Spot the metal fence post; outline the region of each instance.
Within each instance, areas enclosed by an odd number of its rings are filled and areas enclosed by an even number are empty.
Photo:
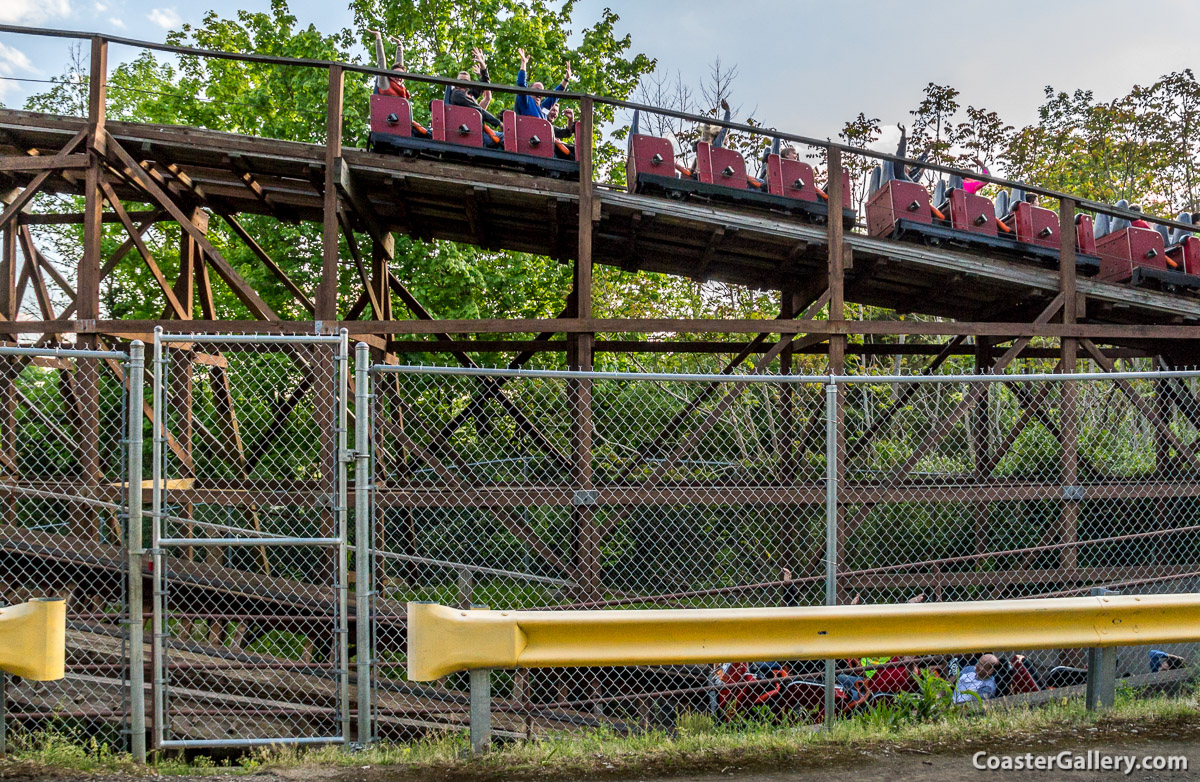
[[[129,634],[130,749],[134,763],[144,763],[146,759],[146,742],[144,674],[145,658],[143,635],[143,512],[142,479],[143,464],[142,407],[144,383],[144,344],[136,339],[130,344],[127,402],[128,433],[127,440],[128,494],[126,499],[128,512],[127,527],[128,598]]]
[[[826,491],[825,596],[825,605],[832,606],[837,604],[837,542],[838,497],[837,476],[838,472],[837,419],[838,389],[832,375],[826,387],[825,404],[826,426],[826,464],[825,487]],[[827,729],[833,726],[835,712],[836,660],[825,660],[824,722]]]
[[[470,743],[472,755],[478,756],[486,751],[490,745],[491,731],[491,694],[490,669],[469,669],[470,713]]]
[[[1116,650],[1112,647],[1094,647],[1087,650],[1086,708],[1090,711],[1111,708],[1115,702],[1116,662]],[[1103,587],[1095,587],[1090,590],[1091,596],[1101,596],[1118,594]]]
[[[351,742],[352,724],[350,696],[349,625],[348,615],[349,605],[348,497],[347,464],[350,459],[348,451],[349,363],[348,330],[340,329],[340,343],[337,347],[335,379],[336,387],[335,397],[336,403],[335,417],[337,429],[336,486],[337,545],[339,696],[341,705],[342,739],[347,743]]]
[[[152,600],[152,691],[154,746],[159,749],[166,739],[165,720],[165,690],[163,656],[164,633],[163,576],[164,559],[160,545],[163,508],[163,447],[165,440],[165,422],[164,393],[166,362],[162,338],[163,328],[155,327],[153,349],[152,433],[152,501],[151,524]]]
[[[355,365],[355,538],[356,596],[356,686],[358,717],[358,741],[365,744],[371,740],[371,682],[372,664],[370,603],[373,589],[373,562],[371,513],[369,495],[371,482],[370,445],[372,402],[370,391],[370,360],[369,345],[360,341],[356,346]]]

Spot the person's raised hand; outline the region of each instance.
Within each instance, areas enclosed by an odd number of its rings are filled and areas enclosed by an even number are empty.
[[[522,69],[525,69],[530,59],[523,48],[519,48],[518,53]]]
[[[572,68],[570,62],[567,62],[565,68],[565,74],[563,80],[564,86],[570,83],[573,77],[573,73]]]
[[[567,108],[563,112],[567,125],[573,125],[575,121],[575,115],[573,109]]]
[[[723,111],[729,111],[730,109],[729,105],[726,99],[721,99],[720,106]]]
[[[368,28],[366,32],[380,38],[382,38],[383,35],[381,31],[377,29],[372,29]]]

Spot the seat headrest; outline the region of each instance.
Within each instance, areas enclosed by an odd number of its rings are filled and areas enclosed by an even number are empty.
[[[958,175],[951,175],[949,178],[948,187],[951,189],[962,189],[964,185],[963,178]]]
[[[1095,217],[1093,228],[1093,236],[1098,239],[1112,232],[1111,222],[1111,218],[1108,214],[1098,213]]]
[[[942,179],[939,178],[935,186],[933,200],[935,204],[939,206],[945,202],[946,198],[946,182]]]
[[[1184,241],[1190,233],[1187,229],[1180,228],[1170,229],[1168,244],[1177,244]],[[1182,212],[1175,218],[1177,222],[1192,224],[1192,215],[1187,212]]]
[[[1115,232],[1123,230],[1130,227],[1131,222],[1129,219],[1121,217],[1113,217],[1111,227],[1111,232]],[[1120,209],[1129,209],[1130,205],[1128,199],[1122,199],[1117,202],[1116,207]]]
[[[997,219],[1001,219],[1008,215],[1010,208],[1010,197],[1008,191],[1002,190],[997,195],[995,202],[995,215]]]
[[[868,190],[868,198],[874,195],[879,190],[883,183],[882,176],[882,168],[878,164],[873,167],[870,176]]]

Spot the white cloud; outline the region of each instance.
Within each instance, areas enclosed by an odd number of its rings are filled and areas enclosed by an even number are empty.
[[[31,73],[35,70],[29,58],[21,51],[0,43],[0,76],[14,76],[20,73]],[[16,83],[0,78],[0,99],[4,96],[6,92],[16,87]]]
[[[119,18],[113,17],[109,19],[109,23],[116,29],[126,29],[126,25],[124,21]]]
[[[53,18],[67,16],[70,12],[69,0],[3,0],[0,4],[0,23],[15,24],[35,24]]]
[[[146,16],[151,22],[165,29],[169,29],[178,25],[182,20],[180,16],[174,8],[167,8],[165,9],[155,8]]]
[[[98,1],[94,3],[96,13],[102,13],[109,9],[106,3]]]

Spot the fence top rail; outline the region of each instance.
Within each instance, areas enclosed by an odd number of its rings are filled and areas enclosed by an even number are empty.
[[[162,327],[155,327],[155,340],[160,343],[176,342],[222,344],[244,344],[248,345],[267,344],[340,344],[348,338],[348,330],[344,329],[335,335],[319,334],[202,334],[168,333],[162,331]]]
[[[129,357],[128,353],[116,351],[109,351],[63,348],[8,347],[0,347],[0,355],[70,359],[74,358],[91,359],[102,359],[127,360]]]
[[[510,369],[498,368],[376,364],[371,367],[371,372],[420,375],[507,378],[714,383],[742,383],[835,385],[902,384],[1056,382],[1136,380],[1152,380],[1200,378],[1200,370],[1063,373],[908,375],[813,375],[642,373],[603,371]]]
[[[973,179],[1002,188],[1017,188],[1040,197],[1072,200],[1080,208],[1130,220],[1141,219],[1160,225],[1194,231],[1194,225],[1093,201],[1082,197],[1030,184],[930,161],[919,161],[847,144],[767,128],[604,96],[578,92],[542,90],[499,83],[477,83],[419,73],[401,72],[339,61],[222,51],[148,41],[94,32],[54,29],[0,24],[0,33],[6,33],[85,40],[93,39],[121,45],[169,53],[274,65],[319,68],[339,67],[343,70],[362,74],[395,76],[410,81],[444,86],[453,85],[567,100],[588,100],[613,107],[656,114],[692,122],[703,123],[819,149],[837,149],[846,154],[922,168],[941,174]]]

